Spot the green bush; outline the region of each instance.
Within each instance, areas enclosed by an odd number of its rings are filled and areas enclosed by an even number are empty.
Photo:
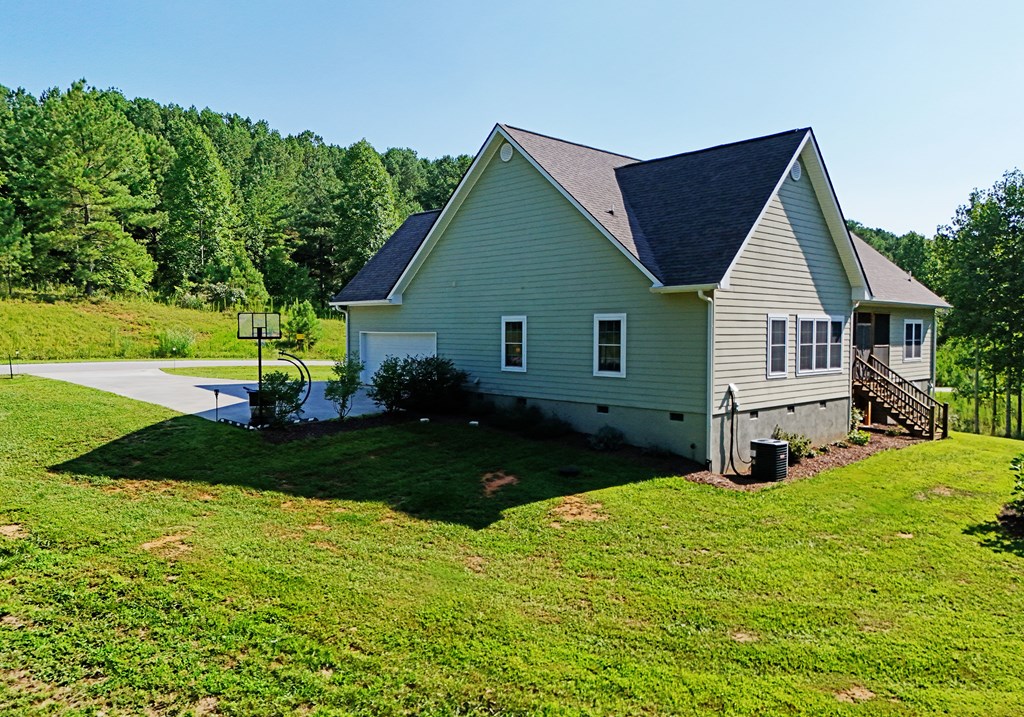
[[[274,371],[263,375],[262,396],[263,406],[271,408],[270,422],[274,425],[283,425],[290,416],[300,411],[302,397],[306,384],[303,378],[291,378],[288,373],[281,371]]]
[[[401,358],[388,356],[372,378],[368,396],[390,413],[399,410],[438,413],[452,412],[464,407],[466,394],[463,385],[469,377],[467,373],[456,368],[451,360],[440,357],[411,357]]]
[[[870,440],[870,434],[864,431],[857,430],[850,432],[847,439],[851,444],[861,446],[867,445]]]
[[[193,333],[188,330],[179,331],[175,330],[165,330],[157,333],[157,346],[154,350],[154,356],[160,358],[181,358],[195,356],[195,338]]]
[[[863,423],[864,417],[864,413],[854,406],[851,406],[850,423],[849,430],[852,431],[858,430]]]
[[[605,425],[590,437],[589,442],[590,446],[595,450],[602,451],[615,451],[621,448],[625,442],[624,434],[619,430],[613,427]]]
[[[340,418],[344,419],[348,414],[351,408],[351,399],[359,389],[361,385],[360,376],[365,367],[364,363],[360,361],[357,354],[352,354],[344,359],[336,361],[332,370],[335,376],[328,380],[325,390],[325,397],[335,404]]]
[[[314,308],[310,302],[306,300],[301,302],[295,302],[290,308],[283,327],[283,334],[285,341],[304,350],[314,345],[323,338],[324,332],[322,322],[316,315]]]
[[[789,444],[788,453],[788,461],[790,465],[798,463],[805,458],[809,458],[814,457],[815,453],[811,445],[811,440],[802,434],[784,432],[778,424],[771,435],[773,439],[785,441]]]
[[[1014,486],[1011,493],[1012,497],[1011,501],[1009,505],[1018,515],[1024,516],[1024,452],[1011,460],[1010,469],[1014,476]]]

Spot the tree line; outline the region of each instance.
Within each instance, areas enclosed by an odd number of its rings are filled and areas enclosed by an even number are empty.
[[[941,382],[974,399],[974,416],[960,416],[959,428],[980,430],[983,406],[993,435],[1001,426],[1003,435],[1021,437],[1024,415],[1024,173],[1017,169],[1006,172],[990,189],[975,189],[947,225],[941,226],[932,240],[912,231],[901,236],[852,221],[848,223],[851,230],[945,298],[954,308],[941,317],[938,375]]]
[[[7,294],[20,290],[152,295],[184,303],[252,306],[308,300],[321,307],[359,269],[409,213],[443,206],[473,159],[468,155],[421,158],[410,148],[390,148],[381,155],[364,139],[346,148],[328,144],[310,131],[284,137],[264,121],[124,96],[120,91],[91,88],[83,79],[64,89],[51,89],[38,96],[0,86],[0,280]]]

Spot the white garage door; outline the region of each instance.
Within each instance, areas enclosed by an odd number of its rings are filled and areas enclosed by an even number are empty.
[[[410,356],[436,356],[436,333],[364,332],[360,332],[360,356],[365,365],[363,379],[364,383],[368,383],[385,358],[389,356],[405,357]]]

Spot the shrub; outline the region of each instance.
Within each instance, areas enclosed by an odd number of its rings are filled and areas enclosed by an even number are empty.
[[[885,435],[891,437],[895,437],[903,435],[904,432],[903,429],[898,426],[889,426],[885,431]]]
[[[424,412],[451,412],[463,408],[465,400],[465,390],[463,386],[469,377],[467,372],[457,369],[452,361],[442,357],[426,356],[406,359],[408,384],[407,409]]]
[[[790,465],[798,463],[803,459],[813,457],[815,453],[811,446],[811,440],[802,434],[785,432],[777,425],[772,434],[772,438],[785,441],[789,444],[788,453],[788,460]]]
[[[322,323],[316,315],[314,308],[309,300],[295,302],[291,307],[283,327],[284,338],[287,342],[304,350],[316,344],[323,336],[324,332]]]
[[[861,446],[867,445],[870,440],[870,434],[864,431],[856,430],[850,432],[847,439],[851,444]]]
[[[192,357],[195,352],[195,337],[191,331],[164,330],[157,333],[157,346],[154,350],[154,357],[173,358]]]
[[[368,391],[368,396],[388,413],[393,413],[403,408],[406,403],[408,391],[408,378],[406,368],[406,360],[395,356],[389,356],[384,359],[371,379],[371,385]]]
[[[1009,506],[1020,516],[1024,516],[1024,452],[1011,460],[1010,469],[1014,476],[1014,486],[1011,493],[1012,497]]]
[[[389,413],[402,409],[424,412],[449,412],[463,408],[466,393],[463,385],[468,377],[467,372],[456,369],[452,360],[439,357],[413,357],[401,358],[388,356],[373,377],[368,395]]]
[[[344,419],[348,414],[351,408],[351,399],[359,389],[361,385],[360,375],[365,367],[364,363],[360,360],[356,353],[341,360],[336,361],[332,370],[334,377],[328,380],[325,390],[325,397],[335,404],[340,418]]]
[[[625,444],[625,438],[623,433],[619,430],[613,427],[605,425],[589,438],[590,445],[594,450],[603,451],[614,451],[619,449]]]
[[[262,383],[262,401],[264,406],[271,407],[271,413],[270,420],[273,425],[281,425],[293,414],[300,411],[302,400],[301,396],[305,388],[305,380],[301,378],[292,378],[286,373],[282,371],[274,371],[264,375]]]
[[[849,431],[854,431],[858,430],[862,424],[864,419],[864,413],[854,406],[851,406],[850,421]]]

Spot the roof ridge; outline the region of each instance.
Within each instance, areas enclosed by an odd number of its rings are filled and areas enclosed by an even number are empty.
[[[804,128],[796,128],[758,137],[732,142],[725,143],[708,147],[646,160],[638,160],[634,165],[624,165],[630,167],[640,165],[644,165],[665,160],[675,159],[680,157],[689,156],[722,149],[781,137],[793,134],[813,131],[809,126]],[[623,168],[619,167],[616,171]]]
[[[442,209],[433,209],[429,210],[424,210],[417,212],[410,213],[406,218],[414,216],[426,214],[438,213],[444,210]]]
[[[565,144],[583,148],[585,149],[631,160],[632,162],[637,163],[645,161],[631,156],[598,148],[588,145],[583,144],[522,128],[502,123],[497,124],[504,129],[511,129]]]

